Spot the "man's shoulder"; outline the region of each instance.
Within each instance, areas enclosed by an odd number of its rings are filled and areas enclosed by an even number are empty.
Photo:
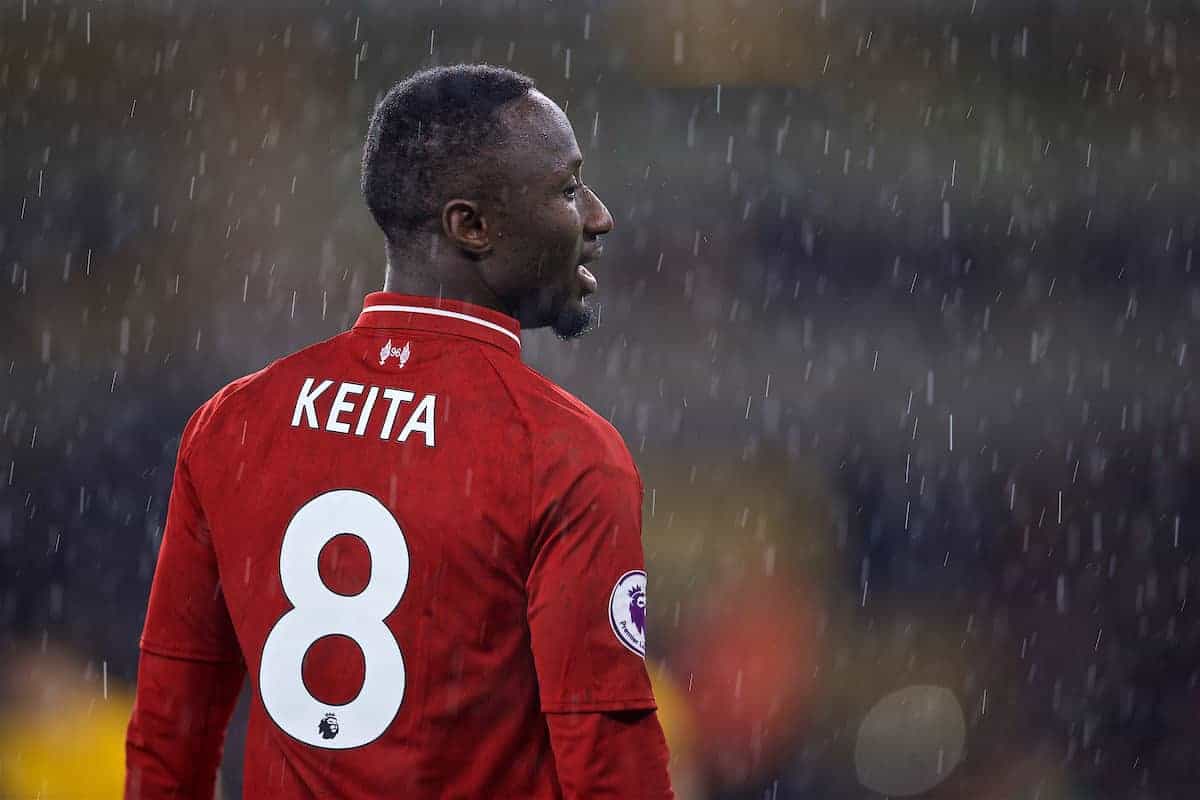
[[[196,410],[188,424],[193,429],[193,438],[202,434],[209,436],[219,433],[230,419],[236,418],[243,421],[281,389],[282,385],[278,379],[282,376],[291,376],[303,372],[320,359],[345,334],[343,333],[274,360],[260,369],[232,380],[217,391]]]
[[[552,380],[523,362],[510,373],[516,402],[529,427],[532,444],[538,459],[550,469],[608,466],[637,473],[631,456],[621,435],[610,422],[573,394]]]

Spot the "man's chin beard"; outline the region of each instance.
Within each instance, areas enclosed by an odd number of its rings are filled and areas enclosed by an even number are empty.
[[[552,328],[557,337],[565,341],[581,337],[596,328],[597,316],[596,310],[593,306],[583,304],[581,299],[580,305],[575,305],[569,302],[564,303],[553,324]]]

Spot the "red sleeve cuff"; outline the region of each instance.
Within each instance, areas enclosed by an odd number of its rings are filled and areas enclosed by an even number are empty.
[[[674,797],[668,771],[669,752],[656,712],[648,711],[641,714],[619,716],[611,713],[547,714],[547,719],[559,782],[566,800],[577,798],[620,798],[624,800],[670,800]]]
[[[541,704],[541,710],[545,713],[609,712],[614,711],[658,710],[657,704],[651,695],[628,699],[604,701],[576,702],[564,700]]]
[[[242,659],[240,654],[221,654],[207,653],[189,649],[162,645],[149,641],[144,635],[139,642],[140,649],[145,652],[165,657],[193,661],[222,664],[234,664],[241,663]]]

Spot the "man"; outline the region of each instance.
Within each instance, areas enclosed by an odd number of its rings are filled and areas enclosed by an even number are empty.
[[[640,516],[644,486],[618,432],[582,403],[521,362],[519,330],[549,325],[564,339],[590,328],[595,279],[584,265],[596,259],[614,220],[580,176],[582,160],[569,120],[526,76],[479,64],[419,72],[391,89],[374,113],[364,150],[362,188],[371,213],[387,237],[386,290],[368,295],[354,329],[287,357],[224,388],[198,410],[185,427],[143,635],[137,694],[127,740],[127,798],[210,798],[228,719],[245,674],[254,688],[243,772],[245,797],[671,798],[665,743],[644,663],[646,590]]]

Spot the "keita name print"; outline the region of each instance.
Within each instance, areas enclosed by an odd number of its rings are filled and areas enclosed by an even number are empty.
[[[399,388],[372,386],[350,382],[336,383],[332,380],[307,377],[299,389],[290,426],[361,437],[371,436],[403,443],[415,434],[420,435],[426,447],[435,447],[435,417],[436,395],[427,393],[414,403],[417,397],[414,392]],[[400,419],[404,420],[397,433],[397,424]]]

